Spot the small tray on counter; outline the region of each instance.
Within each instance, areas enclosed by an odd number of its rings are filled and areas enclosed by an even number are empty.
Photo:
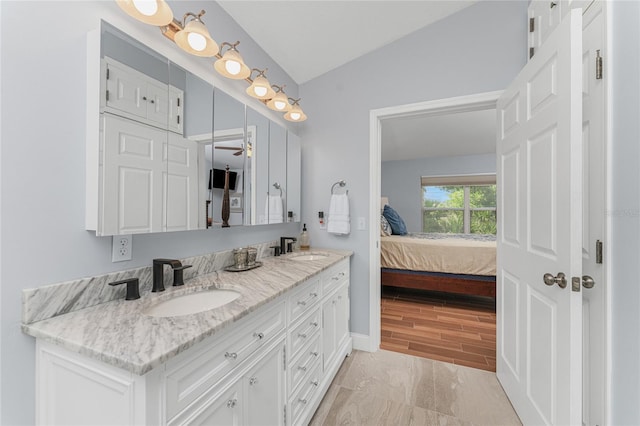
[[[237,268],[234,266],[225,267],[224,269],[225,271],[234,272],[238,272],[247,271],[253,269],[254,269],[263,265],[262,262],[256,261],[254,265],[243,267],[245,268]]]

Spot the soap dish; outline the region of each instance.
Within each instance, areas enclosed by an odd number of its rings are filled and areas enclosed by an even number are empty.
[[[235,266],[231,266],[224,268],[225,271],[234,272],[248,271],[249,270],[254,269],[263,265],[262,262],[260,262],[256,261],[254,265],[243,267],[245,268],[236,268]]]

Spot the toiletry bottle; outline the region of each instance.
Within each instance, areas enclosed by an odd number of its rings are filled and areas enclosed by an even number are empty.
[[[299,241],[300,245],[300,250],[309,250],[310,246],[310,240],[309,235],[306,228],[306,224],[303,224],[303,229],[300,235]]]

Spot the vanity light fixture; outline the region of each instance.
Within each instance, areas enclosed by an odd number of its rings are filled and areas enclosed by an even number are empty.
[[[287,112],[291,110],[291,106],[286,95],[284,91],[284,85],[282,86],[273,85],[272,87],[276,88],[277,91],[274,97],[266,103],[267,107],[275,111],[283,112]]]
[[[262,100],[267,100],[271,99],[276,95],[275,91],[271,87],[271,85],[264,74],[269,69],[262,70],[254,68],[250,71],[258,71],[258,75],[254,78],[252,84],[246,89],[246,93],[255,98]]]
[[[164,0],[117,0],[117,4],[128,14],[139,21],[156,26],[161,26],[168,25],[173,19],[173,14],[170,8]]]
[[[236,47],[241,42],[237,41],[232,44],[227,42],[223,42],[220,47],[229,46],[228,50],[215,62],[214,67],[220,74],[228,78],[235,79],[245,79],[250,76],[251,70],[244,62]]]
[[[300,99],[295,100],[290,98],[293,102],[292,107],[291,105],[291,110],[287,112],[284,116],[285,119],[292,122],[301,122],[306,120],[307,118],[302,109],[300,108],[299,103]]]
[[[211,37],[201,18],[206,13],[203,9],[198,15],[190,12],[186,13],[183,18],[182,29],[175,34],[174,40],[177,45],[187,52],[196,56],[207,57],[212,57],[219,53],[219,48],[217,44]],[[187,24],[186,19],[191,16],[191,19]]]
[[[283,90],[284,86],[271,85],[264,74],[268,69],[262,70],[255,68],[251,69],[246,65],[237,49],[238,41],[234,43],[225,42],[219,47],[211,37],[201,18],[206,13],[203,9],[197,15],[189,12],[184,15],[182,22],[173,18],[173,13],[165,0],[115,0],[120,7],[128,14],[139,21],[159,27],[163,35],[187,52],[196,56],[205,57],[215,57],[219,59],[213,64],[216,71],[227,78],[247,81],[250,85],[246,90],[247,94],[262,101],[268,108],[280,112],[285,112],[284,119],[293,122],[300,122],[308,119],[299,105],[300,98],[296,100],[287,97]],[[220,54],[220,48],[229,47],[224,54]],[[258,71],[257,75],[253,80],[251,76],[253,71]],[[250,156],[251,146],[246,153]],[[272,89],[276,87],[277,92]],[[192,18],[187,22],[188,17]]]

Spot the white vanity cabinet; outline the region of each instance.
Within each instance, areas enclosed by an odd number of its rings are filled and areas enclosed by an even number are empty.
[[[349,261],[348,257],[222,330],[143,375],[139,375],[38,339],[36,347],[36,424],[190,425],[291,425],[308,424],[344,359],[351,351],[352,344],[349,335]]]

